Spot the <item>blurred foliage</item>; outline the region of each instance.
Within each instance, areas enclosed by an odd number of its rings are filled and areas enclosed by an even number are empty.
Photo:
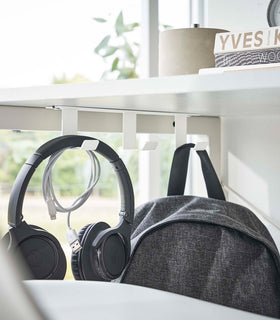
[[[53,133],[39,135],[35,132],[29,132],[24,134],[24,135],[20,132],[11,132],[1,131],[0,140],[0,179],[2,186],[3,191],[9,191],[10,187],[13,183],[21,167],[25,162],[30,155],[34,153],[35,149],[42,144],[53,137],[55,137]],[[36,171],[29,185],[29,189],[32,193],[36,190],[38,185],[42,182],[40,176],[45,168],[41,165]]]
[[[50,133],[44,132],[22,132],[0,131],[0,179],[2,191],[9,193],[12,185],[21,167],[40,145],[53,138],[61,134],[57,132]],[[85,152],[77,150],[66,150],[57,161],[53,169],[53,183],[56,195],[67,196],[77,196],[84,191],[88,183],[90,168],[90,163],[88,155]],[[121,152],[122,138],[122,134],[102,133],[85,133],[85,135],[93,136],[103,141],[112,147],[122,158],[129,171],[133,185],[135,194],[138,195],[138,165],[139,151],[135,150]],[[94,190],[95,195],[112,197],[116,197],[118,193],[117,180],[114,170],[107,160],[97,154],[101,167],[101,176],[99,181]],[[166,193],[173,153],[169,150],[175,150],[174,142],[170,135],[161,135],[159,144],[160,152],[161,195],[165,195]],[[28,192],[32,194],[41,194],[41,186],[44,169],[47,161],[44,161],[37,169],[29,184]]]
[[[55,84],[59,84],[74,83],[78,83],[88,82],[92,81],[90,80],[84,76],[80,74],[77,74],[75,75],[71,78],[67,78],[65,74],[63,72],[63,74],[60,78],[55,76],[54,75],[52,83]]]
[[[159,31],[164,31],[170,29],[172,29],[172,26],[167,24],[160,24],[159,27]]]
[[[121,79],[138,78],[137,71],[136,71],[139,54],[139,43],[132,40],[128,37],[128,33],[132,33],[139,27],[139,23],[135,22],[128,24],[124,23],[123,15],[122,10],[117,17],[114,23],[114,32],[111,34],[105,36],[95,48],[94,52],[102,58],[107,64],[110,60],[110,68],[103,73],[101,79]],[[93,20],[98,23],[109,23],[109,21],[103,18],[94,17]]]
[[[33,132],[14,132],[0,131],[0,174],[1,188],[4,193],[9,193],[12,185],[20,169],[31,154],[41,145],[47,141],[59,135],[59,133]],[[52,173],[53,183],[56,195],[67,196],[77,196],[85,190],[88,183],[90,168],[90,163],[88,155],[85,152],[77,150],[66,150],[57,161],[54,166]],[[117,180],[116,175],[110,163],[104,157],[98,157],[101,168],[101,176],[99,181],[94,190],[94,194],[102,196],[116,197],[118,193]],[[125,154],[124,160],[135,187],[137,190],[138,174],[138,157],[137,152],[132,151]],[[32,194],[41,194],[41,186],[43,174],[47,161],[44,161],[37,169],[28,186],[28,192]],[[106,134],[98,133],[93,135],[110,145],[117,153],[122,143],[121,134]],[[92,136],[91,133],[86,135]]]

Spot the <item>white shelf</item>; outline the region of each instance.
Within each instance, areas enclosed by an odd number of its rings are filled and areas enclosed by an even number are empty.
[[[128,110],[142,112],[183,113],[193,115],[220,116],[253,115],[261,115],[266,114],[273,115],[280,114],[280,70],[273,69],[269,70],[258,70],[206,75],[190,75],[159,78],[108,81],[92,83],[74,84],[66,84],[35,87],[0,89],[0,106],[47,107],[55,105],[96,109],[119,110]]]

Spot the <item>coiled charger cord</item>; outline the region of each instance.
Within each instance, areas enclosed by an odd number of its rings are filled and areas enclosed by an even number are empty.
[[[47,204],[50,217],[52,220],[56,219],[56,213],[61,212],[68,213],[67,220],[67,239],[71,247],[72,251],[76,253],[82,248],[80,244],[79,239],[75,230],[70,227],[70,216],[72,211],[76,210],[82,206],[86,201],[92,193],[93,189],[99,180],[101,172],[99,160],[93,152],[89,150],[86,151],[90,158],[91,168],[89,181],[86,190],[73,202],[71,206],[67,207],[63,207],[60,203],[55,195],[52,180],[52,170],[57,160],[62,154],[66,150],[70,148],[66,148],[55,153],[50,157],[44,172],[43,176],[42,187],[43,195],[44,199]]]

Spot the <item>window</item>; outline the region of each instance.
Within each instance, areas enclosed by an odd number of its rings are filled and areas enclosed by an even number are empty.
[[[27,86],[48,85],[54,82],[66,81],[78,82],[99,80],[105,70],[111,66],[111,58],[103,59],[94,52],[99,43],[106,35],[114,33],[115,23],[117,17],[122,10],[124,22],[128,24],[140,21],[141,13],[141,2],[137,0],[122,0],[118,1],[110,0],[99,1],[85,0],[27,0],[23,1],[17,0],[10,0],[2,3],[0,14],[0,28],[6,32],[1,32],[0,87],[20,87]],[[133,41],[140,42],[140,30],[134,30],[133,35]],[[99,23],[93,18],[102,18],[109,20],[105,23]]]
[[[187,0],[175,0],[171,1],[165,0],[159,0],[159,20],[160,30],[164,30],[165,28],[169,26],[175,29],[181,28],[185,28],[189,27],[189,1]]]

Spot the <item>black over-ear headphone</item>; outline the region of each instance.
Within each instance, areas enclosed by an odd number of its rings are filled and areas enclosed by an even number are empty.
[[[42,145],[27,161],[21,169],[14,183],[11,193],[8,210],[8,222],[10,229],[3,239],[8,245],[8,250],[19,255],[25,262],[30,271],[32,279],[63,279],[66,271],[66,259],[63,251],[57,239],[45,230],[39,227],[33,225],[29,225],[23,220],[22,209],[24,198],[28,184],[33,174],[40,163],[49,156],[57,152],[66,148],[71,148],[80,147],[85,140],[96,140],[98,143],[95,151],[107,159],[113,166],[117,175],[120,189],[121,199],[120,220],[118,226],[111,228],[106,222],[100,222],[87,225],[80,230],[79,237],[82,247],[78,253],[72,255],[72,271],[76,280],[88,280],[109,281],[118,277],[122,272],[129,258],[131,245],[130,244],[131,227],[133,222],[134,212],[134,197],[132,184],[127,170],[124,164],[115,151],[106,144],[99,140],[90,137],[70,135],[56,138]]]

